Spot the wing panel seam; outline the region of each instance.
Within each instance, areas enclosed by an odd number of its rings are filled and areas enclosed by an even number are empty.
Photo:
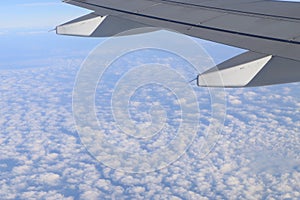
[[[195,7],[204,8],[208,9],[221,11],[223,12],[227,12],[238,13],[246,15],[256,15],[264,17],[280,18],[281,19],[298,20],[296,21],[300,20],[299,18],[288,17],[284,16],[276,15],[264,14],[260,13],[252,12],[241,11],[233,9],[227,9],[215,7],[209,6],[200,5],[191,3],[183,2],[179,2],[171,0],[159,0],[163,2],[171,3],[179,5],[191,6]]]
[[[296,41],[289,40],[264,36],[246,33],[228,30],[217,28],[206,26],[198,24],[195,24],[169,19],[159,17],[137,13],[129,11],[123,10],[118,9],[105,6],[103,6],[91,3],[84,2],[76,0],[72,0],[75,2],[76,2],[88,5],[105,9],[114,11],[131,15],[135,15],[135,16],[148,18],[156,20],[163,21],[167,22],[180,24],[182,25],[211,30],[215,31],[228,33],[236,35],[251,37],[268,40],[286,43],[290,44],[294,44],[299,45],[300,43],[300,42]]]

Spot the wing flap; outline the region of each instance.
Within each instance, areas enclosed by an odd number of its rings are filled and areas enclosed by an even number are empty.
[[[251,81],[273,57],[269,55],[262,57],[259,55],[253,57],[253,53],[249,52],[246,54],[252,54],[246,57],[244,53],[242,56],[238,56],[233,59],[226,62],[198,76],[198,86],[221,87],[244,87],[248,85]],[[253,59],[248,60],[251,55]],[[247,59],[247,61],[242,59],[243,57]]]
[[[97,28],[105,19],[105,17],[101,17],[92,13],[87,15],[86,15],[66,23],[58,26],[56,28],[56,33],[62,35],[66,35],[85,36],[91,36]]]

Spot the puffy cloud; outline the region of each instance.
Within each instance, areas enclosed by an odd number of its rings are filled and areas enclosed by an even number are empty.
[[[38,180],[39,181],[43,184],[50,185],[50,186],[54,186],[58,185],[60,180],[60,176],[58,174],[52,173],[47,173],[39,175]]]
[[[298,114],[299,106],[299,84],[248,89],[232,89],[226,90],[229,96],[225,126],[217,143],[203,159],[203,132],[199,132],[193,143],[184,155],[167,167],[150,173],[134,174],[112,169],[99,162],[92,157],[81,143],[72,118],[71,94],[74,78],[77,68],[64,66],[50,68],[4,71],[0,71],[1,108],[0,127],[3,131],[0,136],[1,148],[0,162],[1,176],[0,185],[1,189],[0,194],[4,199],[22,198],[49,199],[124,199],[128,198],[167,199],[226,199],[299,198],[300,182],[300,170],[298,161],[299,147],[299,118]],[[103,126],[103,131],[111,130],[108,135],[110,140],[114,142],[117,148],[121,144],[131,151],[136,150],[131,143],[127,143],[130,147],[126,147],[126,138],[118,133],[115,125],[108,120]],[[154,141],[152,147],[159,147],[170,139],[170,134],[164,134],[159,142]],[[204,123],[210,121],[210,107],[202,110]],[[131,105],[136,108],[144,104],[138,97]],[[205,105],[209,105],[209,100],[200,94],[199,100]],[[139,109],[131,109],[136,116],[145,117],[148,113],[138,113]],[[202,130],[206,128],[208,124],[201,124]],[[171,124],[166,130],[172,132]],[[107,112],[102,115],[108,117]]]

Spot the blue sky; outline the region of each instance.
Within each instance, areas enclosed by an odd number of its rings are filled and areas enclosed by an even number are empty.
[[[4,69],[38,67],[53,65],[60,59],[73,58],[79,58],[83,59],[91,49],[92,49],[102,40],[98,38],[80,38],[61,36],[56,35],[54,31],[48,32],[53,29],[58,25],[90,12],[89,10],[84,9],[63,3],[59,0],[40,1],[36,0],[13,0],[11,1],[2,1],[0,9],[0,18],[5,20],[0,21],[0,45],[5,48],[0,49],[0,69]]]
[[[0,16],[1,20],[0,23],[0,27],[1,31],[14,28],[54,28],[56,25],[75,17],[90,12],[87,10],[83,9],[70,5],[63,3],[59,0],[48,0],[44,1],[38,0],[10,0],[8,1],[2,1],[0,9]],[[299,2],[299,0],[290,0],[293,1]]]
[[[12,0],[8,1],[2,1],[0,9],[0,18],[2,19],[0,22],[0,29],[4,30],[11,29],[15,29],[26,28],[30,29],[37,28],[53,28],[57,25],[74,17],[79,16],[90,11],[83,9],[63,3],[59,0],[38,1],[38,0]]]

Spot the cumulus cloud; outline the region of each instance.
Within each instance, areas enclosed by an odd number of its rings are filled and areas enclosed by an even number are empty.
[[[4,199],[18,198],[23,199],[114,199],[138,199],[144,197],[148,199],[233,199],[292,198],[296,199],[300,198],[300,170],[298,161],[299,147],[299,117],[295,111],[299,111],[299,84],[292,84],[288,86],[277,86],[239,90],[231,89],[226,91],[229,96],[225,126],[217,143],[206,157],[202,157],[203,132],[199,131],[193,143],[185,154],[165,168],[150,173],[134,174],[109,168],[93,158],[81,143],[72,118],[71,94],[74,80],[78,67],[66,66],[32,69],[0,71],[1,108],[0,127],[3,132],[0,137],[1,147],[0,166],[2,178],[0,182],[1,189],[0,194]],[[108,120],[101,129],[107,132],[111,140],[116,141],[126,140],[125,136],[118,135],[116,127]],[[203,117],[201,126],[204,131],[210,118],[210,108],[206,106],[202,111]],[[152,102],[145,102],[137,97],[131,105],[135,108],[141,107],[144,103],[150,106]],[[209,105],[209,100],[201,95],[208,95],[204,90],[199,97],[201,105]],[[141,114],[138,109],[132,109],[132,114],[140,114],[135,116],[146,118],[147,112]],[[166,134],[161,138],[162,144],[170,139],[170,135]],[[108,117],[106,110],[102,109],[102,116]],[[174,130],[169,127],[168,132]],[[171,110],[170,106],[167,111]]]
[[[42,174],[38,177],[39,181],[40,181],[44,184],[51,185],[49,186],[54,186],[58,185],[60,178],[61,177],[57,174],[53,173],[44,173],[46,174]]]

